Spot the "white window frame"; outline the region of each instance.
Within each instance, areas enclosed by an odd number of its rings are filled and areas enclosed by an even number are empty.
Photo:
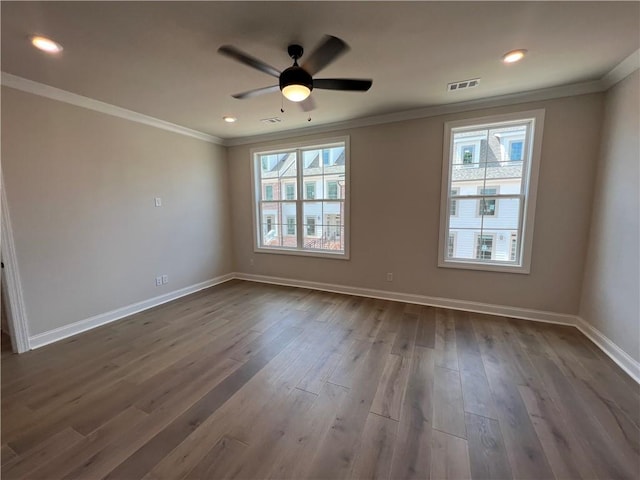
[[[445,122],[444,129],[443,156],[443,170],[441,189],[440,225],[438,267],[492,271],[525,274],[530,274],[533,245],[532,245],[540,163],[542,146],[545,109],[534,110]],[[449,259],[446,254],[448,245],[451,177],[451,166],[456,154],[452,140],[452,129],[467,128],[471,130],[492,124],[518,124],[526,121],[531,121],[531,134],[523,146],[523,157],[528,153],[530,159],[523,174],[521,185],[521,220],[519,236],[520,241],[518,251],[518,257],[515,262],[496,262],[484,260],[466,259]]]
[[[259,253],[292,255],[346,260],[350,260],[350,136],[342,136],[273,146],[251,148],[250,153],[252,192],[252,201],[254,252]],[[344,230],[344,251],[316,250],[305,250],[303,244],[302,237],[306,232],[306,227],[303,220],[303,210],[305,191],[302,163],[302,150],[309,149],[321,149],[344,145],[345,153],[344,185],[342,193],[344,198],[340,200],[340,184],[337,201],[326,198],[318,198],[316,187],[316,198],[311,201],[344,202],[344,214],[341,224]],[[261,246],[261,222],[258,205],[260,200],[261,192],[260,178],[255,169],[260,167],[259,156],[278,153],[284,151],[296,151],[298,163],[297,195],[295,200],[281,200],[285,203],[294,203],[298,206],[296,210],[297,214],[296,231],[301,247],[295,247]]]

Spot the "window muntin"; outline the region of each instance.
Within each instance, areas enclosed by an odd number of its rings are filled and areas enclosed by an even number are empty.
[[[445,150],[443,170],[441,226],[439,266],[528,273],[531,253],[531,244],[541,140],[541,135],[544,112],[540,110],[480,119],[448,122],[445,128]],[[476,144],[472,165],[463,155],[464,148]],[[451,236],[455,234],[455,251],[452,253]]]
[[[255,204],[256,224],[262,227],[256,229],[256,251],[271,251],[275,253],[289,253],[347,257],[347,237],[346,233],[348,156],[347,138],[323,144],[297,147],[268,152],[252,151],[254,160]],[[272,200],[267,199],[264,184],[276,182]],[[266,221],[267,215],[272,217],[271,223],[280,227],[270,228],[269,232],[276,232],[268,235]]]

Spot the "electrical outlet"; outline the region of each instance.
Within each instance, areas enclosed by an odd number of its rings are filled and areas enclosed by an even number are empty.
[[[156,286],[161,286],[162,284],[162,276],[157,276],[155,280]]]
[[[168,275],[162,275],[162,284],[167,284],[169,280],[168,277]]]
[[[386,276],[386,280],[389,282],[393,281],[393,273],[389,272]]]
[[[251,258],[249,264],[250,262],[250,266],[254,266],[254,260],[255,259]]]

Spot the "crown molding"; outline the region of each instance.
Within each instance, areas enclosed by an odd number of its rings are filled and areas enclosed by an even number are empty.
[[[387,114],[351,119],[344,121],[277,132],[224,139],[120,107],[4,72],[1,77],[1,85],[125,119],[228,147],[244,145],[316,134],[431,117],[448,114],[533,102],[606,91],[640,67],[640,49],[638,49],[613,68],[599,80],[590,81],[480,99],[462,102],[431,106]]]
[[[640,48],[627,57],[604,76],[602,77],[601,81],[605,90],[607,90],[625,78],[636,70],[640,68]]]
[[[1,72],[1,84],[7,87],[77,106],[109,115],[121,118],[197,139],[216,144],[223,145],[223,139],[176,124],[97,100],[24,78],[5,72]]]
[[[347,121],[264,134],[227,139],[222,142],[224,146],[236,146],[268,141],[335,131],[404,121],[470,111],[481,109],[511,105],[600,92],[604,90],[601,80],[591,81],[492,97],[462,102],[440,105],[381,115],[352,119]]]

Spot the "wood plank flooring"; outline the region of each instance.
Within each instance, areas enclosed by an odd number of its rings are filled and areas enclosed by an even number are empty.
[[[640,387],[574,328],[293,288],[232,281],[24,355],[2,355],[2,384],[1,471],[3,479],[209,479],[226,478],[493,479],[640,478]]]

